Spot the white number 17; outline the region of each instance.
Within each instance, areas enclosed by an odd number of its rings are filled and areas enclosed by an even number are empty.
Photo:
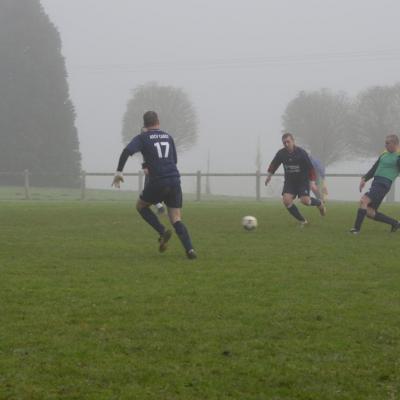
[[[169,152],[169,142],[157,142],[153,144],[157,149],[157,151],[159,158],[168,158]],[[165,147],[164,150],[164,155],[162,151],[162,146]]]

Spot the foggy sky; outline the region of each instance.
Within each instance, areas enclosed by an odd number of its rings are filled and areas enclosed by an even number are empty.
[[[281,117],[288,102],[301,90],[316,90],[323,88],[343,90],[352,95],[371,85],[390,85],[400,81],[400,29],[399,24],[400,2],[393,0],[245,0],[157,0],[151,1],[117,0],[41,0],[46,11],[60,32],[67,65],[71,95],[77,114],[77,124],[84,169],[88,171],[114,171],[121,149],[121,123],[130,91],[139,85],[151,81],[181,87],[189,94],[199,117],[199,140],[194,148],[180,155],[179,164],[181,171],[205,170],[208,148],[211,155],[211,169],[216,172],[250,172],[255,170],[257,136],[261,138],[263,165],[267,164],[280,146]],[[125,171],[137,171],[141,165],[135,160],[127,164]]]

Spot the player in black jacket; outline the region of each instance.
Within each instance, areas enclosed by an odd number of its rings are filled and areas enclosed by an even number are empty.
[[[122,172],[128,157],[141,151],[143,160],[148,170],[148,182],[145,186],[137,202],[136,207],[143,219],[159,233],[159,248],[161,252],[165,251],[172,232],[163,226],[155,214],[151,210],[149,206],[162,202],[167,206],[169,219],[182,243],[189,259],[193,259],[197,257],[188,232],[181,220],[182,195],[179,172],[177,168],[177,154],[173,138],[167,133],[161,130],[157,114],[153,111],[148,111],[143,116],[145,131],[134,137],[121,153],[116,173],[112,185],[118,188],[123,180]]]
[[[321,200],[310,197],[310,187],[313,192],[319,192],[315,182],[316,178],[315,170],[307,153],[304,149],[295,145],[294,136],[290,133],[286,133],[281,137],[284,147],[277,152],[268,169],[268,175],[265,182],[267,186],[273,175],[280,165],[283,164],[285,176],[284,185],[282,193],[282,198],[283,202],[290,214],[300,222],[303,227],[308,221],[303,217],[294,203],[294,199],[298,196],[303,204],[307,206],[317,206],[322,217],[326,214],[326,209],[324,204]]]

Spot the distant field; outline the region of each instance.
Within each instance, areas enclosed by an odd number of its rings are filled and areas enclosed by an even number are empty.
[[[183,213],[199,255],[199,260],[187,261],[176,236],[165,254],[157,253],[156,236],[134,211],[133,203],[116,201],[111,202],[47,201],[0,201],[0,399],[18,400],[75,399],[203,400],[208,399],[269,400],[400,399],[400,232],[389,235],[387,226],[367,221],[361,235],[355,238],[347,233],[354,219],[356,204],[337,203],[330,205],[328,214],[323,220],[316,210],[301,208],[312,223],[302,230],[278,202],[188,202]],[[259,229],[246,233],[240,226],[241,217],[248,214],[258,217]],[[383,210],[400,218],[400,205],[384,205]]]
[[[29,192],[31,200],[38,201],[77,201],[81,200],[81,190],[78,188],[74,189],[68,188],[58,188],[36,187],[32,187]],[[111,185],[109,189],[85,189],[85,201],[124,201],[135,202],[138,195],[138,191],[111,189]],[[13,186],[0,186],[0,201],[7,201],[26,200],[26,194],[23,187]],[[251,201],[256,198],[250,195],[246,197],[241,196],[211,195],[202,194],[201,199],[212,201],[241,201],[246,200]],[[193,193],[184,193],[185,200],[194,201],[197,196]]]

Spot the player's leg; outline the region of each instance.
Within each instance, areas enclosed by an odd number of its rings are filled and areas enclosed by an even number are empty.
[[[319,200],[322,200],[321,183],[321,178],[317,178],[315,184],[315,186],[313,186],[310,188],[312,193],[313,193],[315,198]]]
[[[378,182],[373,181],[370,189],[361,199],[360,203],[360,207],[358,211],[356,221],[354,227],[351,231],[355,233],[360,231],[362,222],[366,216],[376,221],[384,223],[391,225],[391,231],[393,232],[397,231],[400,227],[400,225],[398,221],[379,212],[378,209],[383,200],[390,188],[381,184]]]
[[[358,234],[360,232],[362,224],[367,214],[368,205],[372,202],[371,201],[370,197],[366,194],[365,194],[360,198],[359,209],[358,207],[356,218],[353,227],[350,231],[350,232],[354,234]]]
[[[310,196],[310,188],[315,193],[320,194],[316,183],[311,183],[307,180],[300,184],[298,188],[298,195],[302,203],[307,206],[314,206],[318,208],[321,216],[325,216],[326,212],[326,208],[324,202],[319,198],[315,198]]]
[[[282,196],[282,201],[289,213],[295,218],[302,223],[306,223],[307,222],[298,209],[294,202],[295,195],[291,193],[285,192],[284,192]]]
[[[156,203],[155,205],[158,214],[163,214],[165,210],[165,209],[164,205],[160,202]],[[146,187],[149,183],[149,173],[147,168],[143,168],[145,178],[144,181],[144,187]]]
[[[165,228],[160,222],[157,216],[153,212],[150,207],[152,203],[144,201],[143,199],[139,198],[136,204],[136,208],[139,213],[146,222],[155,230],[162,236],[166,230]]]
[[[185,225],[181,220],[182,196],[181,186],[179,181],[171,183],[169,190],[166,193],[164,200],[168,210],[168,214],[170,221],[174,228],[176,233],[180,240],[186,252],[187,257],[190,259],[195,259],[197,256],[192,243],[189,232]]]
[[[373,182],[370,192],[373,190],[374,195],[373,200],[369,205],[367,212],[368,217],[373,219],[378,222],[381,222],[386,224],[391,225],[391,232],[394,232],[400,229],[400,222],[378,211],[378,207],[379,208],[383,200],[387,194],[390,190],[390,186],[384,185],[378,182],[376,183]]]
[[[301,203],[307,206],[314,206],[318,208],[320,212],[321,216],[325,216],[326,212],[326,208],[323,202],[319,199],[306,195],[301,195],[300,198]]]
[[[172,231],[166,229],[160,222],[158,218],[151,209],[150,206],[161,201],[162,199],[162,190],[164,189],[157,184],[148,182],[145,186],[137,202],[136,206],[137,210],[145,221],[155,230],[159,233],[159,251],[161,252],[165,251],[167,247],[166,245],[172,235]]]
[[[164,213],[165,212],[165,208],[163,204],[163,203],[160,202],[155,205],[155,206],[157,210],[157,212],[159,215]]]
[[[192,242],[188,231],[185,225],[181,219],[181,208],[172,208],[168,207],[168,214],[170,221],[174,228],[176,233],[180,240],[186,252],[187,256],[191,259],[196,258],[196,254],[194,250]]]
[[[314,206],[318,207],[322,204],[321,200],[318,199],[307,195],[303,195],[305,196],[301,196],[300,199],[301,203],[307,206]]]
[[[372,207],[368,207],[367,210],[367,216],[372,219],[378,222],[381,222],[386,224],[391,225],[391,232],[394,232],[400,229],[400,222],[380,212],[376,209]]]

